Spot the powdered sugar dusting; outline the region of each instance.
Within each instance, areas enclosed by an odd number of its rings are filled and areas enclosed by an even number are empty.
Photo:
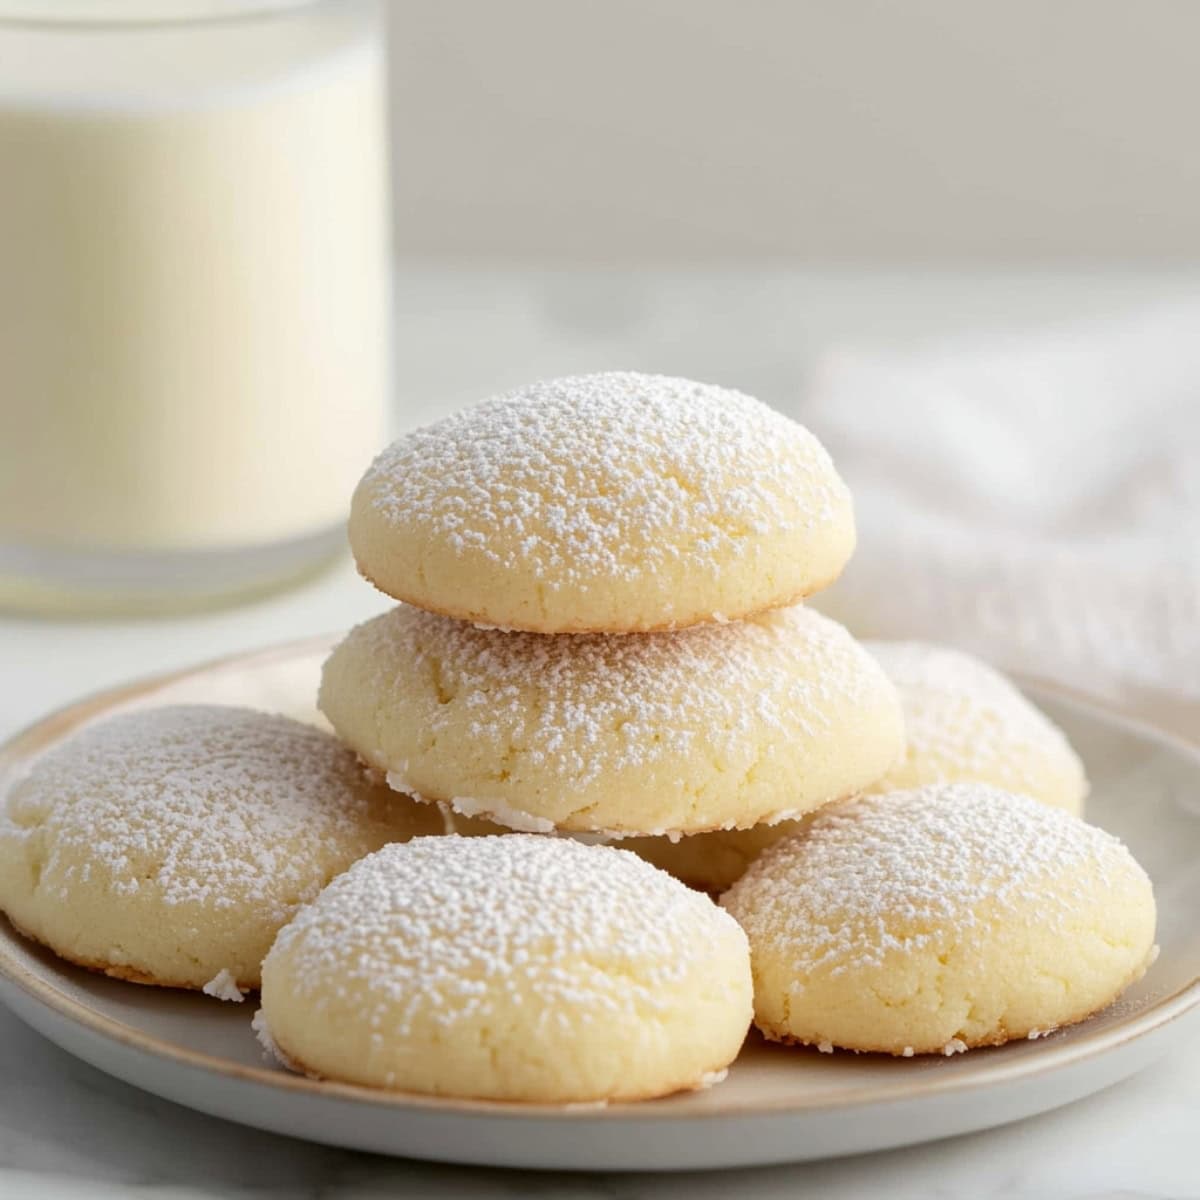
[[[911,756],[919,756],[923,774],[940,771],[944,781],[981,778],[1019,792],[1036,789],[1040,776],[1031,773],[1031,766],[1048,760],[1062,764],[1062,770],[1076,776],[1079,795],[1087,789],[1082,765],[1063,734],[1002,674],[977,658],[947,647],[915,642],[865,641],[864,646],[878,660],[901,694]]]
[[[228,969],[222,969],[216,976],[205,984],[202,989],[203,993],[220,1000],[228,1002],[241,1003],[245,997],[245,993],[238,987],[236,979]]]
[[[849,496],[824,449],[806,429],[744,393],[688,380],[627,372],[610,372],[540,382],[485,402],[403,437],[378,456],[361,484],[377,512],[387,520],[417,526],[464,554],[475,554],[544,581],[549,588],[608,578],[652,576],[664,563],[685,555],[697,571],[715,560],[751,554],[757,537],[828,525],[846,514]]]
[[[371,692],[387,699],[406,676],[425,681],[419,688],[405,684],[404,703],[417,705],[416,692],[429,693],[413,716],[424,744],[456,733],[466,717],[472,745],[498,763],[512,763],[516,745],[523,761],[536,765],[552,762],[565,787],[587,787],[608,772],[696,753],[737,760],[751,739],[768,736],[816,738],[832,730],[832,714],[865,705],[876,711],[892,693],[879,668],[843,628],[805,606],[779,610],[741,622],[693,627],[679,632],[630,636],[498,634],[403,605],[356,628],[334,654],[333,663],[350,651],[374,673]],[[336,727],[340,724],[336,692],[323,686],[321,706]],[[411,793],[413,785],[403,770],[393,773],[394,784]],[[492,798],[478,797],[479,811],[498,812]]]
[[[467,797],[449,797],[446,802],[452,810],[465,817],[488,819],[515,831],[548,834],[556,831],[553,821],[523,812],[497,801],[482,801]]]
[[[41,758],[12,792],[5,812],[0,815],[0,837],[42,839],[48,850],[41,880],[56,879],[64,892],[102,873],[111,892],[128,896],[150,887],[163,905],[198,905],[215,912],[253,906],[256,918],[283,921],[327,881],[314,875],[312,863],[326,860],[329,843],[359,834],[369,814],[371,794],[355,756],[327,733],[287,718],[234,707],[174,706],[122,714],[85,729]]]
[[[255,1013],[251,1022],[251,1029],[262,1050],[264,1059],[271,1064],[301,1073],[297,1064],[281,1050],[270,1031],[265,1012],[260,1008]]]
[[[1058,809],[983,784],[952,784],[867,796],[818,811],[805,833],[768,849],[720,902],[744,925],[753,942],[759,937],[785,941],[799,956],[797,989],[808,971],[827,970],[832,974],[883,965],[892,953],[929,945],[944,929],[970,930],[981,905],[1014,913],[1037,894],[1039,924],[1058,931],[1087,916],[1094,896],[1048,885],[1063,873],[1084,868],[1106,887],[1140,869],[1117,838]]]
[[[537,1004],[545,1021],[565,1023],[626,1016],[632,1021],[664,1007],[664,989],[684,979],[719,946],[745,941],[736,924],[709,901],[628,852],[561,839],[516,834],[499,837],[420,839],[373,853],[336,880],[281,933],[263,969],[269,988],[274,960],[287,962],[286,986],[304,996],[331,988],[366,988],[364,1022],[384,1036],[407,1036],[417,1022],[431,1022],[451,1034],[458,1024],[483,1020],[516,1004]]]

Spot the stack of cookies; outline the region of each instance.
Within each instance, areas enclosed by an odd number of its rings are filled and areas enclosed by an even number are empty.
[[[850,494],[811,433],[742,393],[677,379],[611,372],[543,383],[495,399],[400,439],[373,463],[354,495],[349,536],[361,573],[401,604],[349,633],[325,664],[319,701],[337,736],[272,715],[214,706],[133,711],[87,729],[43,758],[8,794],[0,817],[0,905],[18,928],[76,964],[139,983],[201,990],[229,1001],[262,987],[257,1035],[285,1065],[318,1077],[426,1094],[588,1104],[652,1097],[718,1082],[753,1023],[772,1040],[909,1057],[1038,1036],[1104,1008],[1152,959],[1156,909],[1148,877],[1116,839],[1080,820],[1087,779],[1066,738],[1004,678],[970,656],[931,645],[860,642],[800,601],[838,577],[855,545]]]
[[[482,404],[402,439],[377,459],[355,493],[350,540],[362,574],[403,605],[352,631],[326,665],[319,703],[339,736],[398,790],[463,818],[483,818],[513,830],[675,840],[707,831],[777,825],[869,787],[904,754],[903,724],[897,692],[875,660],[840,626],[796,602],[837,578],[855,546],[851,498],[825,450],[807,430],[745,394],[677,379],[613,372],[542,383]]]

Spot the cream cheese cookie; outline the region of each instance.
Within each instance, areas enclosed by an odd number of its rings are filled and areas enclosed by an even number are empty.
[[[1062,732],[1001,673],[979,659],[952,648],[919,642],[867,641],[862,644],[878,660],[898,690],[904,710],[908,744],[906,757],[872,786],[875,791],[900,790],[938,782],[977,781],[1027,795],[1046,804],[1081,814],[1088,787],[1083,765]]]
[[[88,727],[39,759],[10,793],[0,815],[0,906],[17,928],[73,963],[138,983],[204,990],[230,999],[259,983],[260,964],[281,926],[343,869],[390,841],[445,830],[440,814],[369,780],[352,752],[323,731],[284,717],[228,706],[176,706],[131,712]]]
[[[890,767],[903,750],[902,718],[896,692],[874,660],[839,625],[803,606],[777,610],[734,624],[700,626],[670,634],[549,636],[485,630],[403,605],[356,628],[335,650],[324,668],[319,705],[340,736],[399,790],[429,800],[445,802],[462,815],[487,817],[515,830],[658,834],[747,826],[791,817],[862,789]]]
[[[826,451],[809,431],[748,395],[711,385],[628,371],[544,381],[498,397],[402,437],[377,458],[355,491],[348,530],[360,572],[383,592],[427,610],[494,627],[547,633],[648,631],[732,619],[794,602],[837,578],[856,542],[851,500]]]
[[[509,835],[483,838],[428,838],[385,848],[352,867],[282,930],[263,967],[262,1009],[255,1023],[261,1038],[289,1065],[312,1075],[381,1088],[459,1097],[538,1102],[584,1103],[648,1098],[715,1082],[740,1050],[750,1022],[752,1003],[748,948],[740,927],[711,901],[627,852],[565,839]]]
[[[903,710],[907,747],[904,757],[864,790],[883,792],[943,782],[972,781],[988,783],[1079,814],[1088,788],[1083,766],[1062,732],[1003,675],[979,659],[950,648],[915,642],[866,641],[861,644],[877,659],[898,690]],[[674,842],[659,838],[628,839],[623,845],[693,886],[719,893],[732,884],[764,848],[798,831],[794,821],[771,826],[701,834]]]
[[[749,935],[754,973],[756,1024],[769,1039],[898,1055],[952,1052],[1032,1036],[1080,1021],[1106,1006],[1143,974],[1154,952],[1155,904],[1150,881],[1121,841],[1062,810],[982,784],[950,784],[869,796],[826,808],[813,816],[805,831],[766,850],[720,901]]]

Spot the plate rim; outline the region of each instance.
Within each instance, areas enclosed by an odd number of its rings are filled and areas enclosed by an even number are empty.
[[[319,1080],[263,1066],[251,1066],[183,1046],[100,1013],[20,963],[11,947],[29,943],[4,917],[0,923],[0,979],[65,1021],[138,1054],[234,1083],[255,1085],[317,1100],[338,1100],[371,1107],[511,1119],[693,1122],[852,1109],[922,1096],[980,1092],[1000,1084],[1022,1082],[1083,1063],[1165,1028],[1200,1006],[1200,974],[1167,995],[1157,998],[1133,1018],[1086,1034],[1079,1030],[1063,1043],[1044,1042],[1037,1056],[994,1065],[981,1077],[930,1079],[929,1074],[867,1088],[848,1088],[805,1099],[776,1099],[758,1104],[742,1102],[735,1111],[716,1109],[680,1111],[639,1103],[586,1106],[447,1097],[372,1088],[330,1080]],[[24,756],[44,741],[56,739],[103,710],[144,698],[186,679],[234,667],[247,668],[315,653],[332,646],[338,635],[326,633],[238,652],[96,691],[52,711],[15,732],[0,747],[0,762]],[[1105,723],[1115,724],[1189,760],[1200,772],[1200,745],[1130,714],[1100,698],[1062,684],[1017,672],[1008,672],[1022,690],[1053,698]]]

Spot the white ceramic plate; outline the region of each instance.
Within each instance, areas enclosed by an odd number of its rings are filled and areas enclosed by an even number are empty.
[[[1125,839],[1155,881],[1160,909],[1160,957],[1144,979],[1108,1011],[1076,1027],[1040,1039],[948,1058],[896,1059],[771,1047],[752,1037],[724,1083],[706,1092],[599,1109],[446,1101],[311,1081],[264,1064],[249,1025],[255,1002],[236,1005],[118,982],[69,967],[16,935],[0,917],[0,997],[31,1026],[70,1052],[111,1074],[165,1098],[244,1124],[325,1143],[391,1154],[461,1163],[568,1169],[695,1169],[803,1160],[898,1146],[989,1127],[1054,1108],[1118,1081],[1168,1051],[1200,1014],[1200,753],[1061,692],[1030,688],[1034,697],[1066,731],[1084,758],[1094,785],[1088,816]],[[327,641],[281,647],[94,697],[41,721],[0,750],[0,793],[35,755],[83,724],[120,709],[178,702],[238,702],[316,720],[312,699]]]

